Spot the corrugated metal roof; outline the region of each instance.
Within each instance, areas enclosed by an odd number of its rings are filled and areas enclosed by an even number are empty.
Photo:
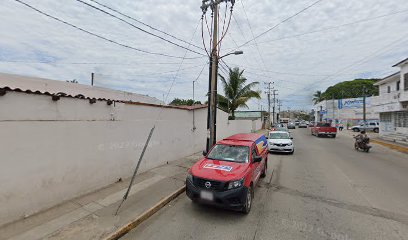
[[[0,73],[0,89],[15,91],[22,91],[22,92],[61,96],[79,98],[85,98],[103,100],[109,100],[125,102],[137,102],[153,104],[163,104],[163,102],[153,97],[145,95],[99,87],[80,84],[34,77],[23,76],[10,74]]]

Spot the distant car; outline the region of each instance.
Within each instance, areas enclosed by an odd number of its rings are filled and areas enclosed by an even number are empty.
[[[309,125],[305,122],[300,122],[298,127],[301,128],[307,128],[308,126]]]
[[[292,123],[288,123],[287,128],[290,129],[296,129],[296,128],[295,124],[291,122]]]
[[[309,124],[309,127],[316,125],[315,124],[314,120],[313,122],[312,120]]]
[[[317,137],[324,136],[329,136],[333,138],[335,138],[337,133],[337,128],[335,127],[331,127],[331,124],[322,122],[323,123],[318,123],[314,126],[310,128],[311,132],[311,134],[317,136]]]
[[[295,123],[296,127],[297,126],[300,124],[300,121],[296,120]]]
[[[365,124],[363,123],[359,125],[353,126],[352,125],[351,130],[355,132],[359,132],[363,130],[366,131],[372,131],[376,133],[380,132],[379,131],[379,123],[377,122],[369,122]]]
[[[268,138],[268,150],[271,152],[286,152],[292,154],[294,153],[294,147],[292,139],[293,139],[289,134],[288,132],[280,131],[273,131],[269,133]]]
[[[271,131],[280,131],[289,132],[289,131],[287,127],[278,127],[273,130]]]

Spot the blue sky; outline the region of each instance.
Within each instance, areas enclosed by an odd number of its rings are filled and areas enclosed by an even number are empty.
[[[266,91],[263,82],[274,82],[284,109],[309,109],[311,105],[311,94],[317,90],[322,90],[340,81],[363,77],[383,77],[397,70],[390,67],[395,63],[408,56],[408,27],[408,0],[324,0],[242,48],[244,55],[225,57],[226,63],[231,67],[238,66],[246,70],[245,75],[250,82],[260,81],[259,90]],[[196,98],[204,101],[208,86],[208,58],[184,59],[182,66],[180,59],[145,54],[121,47],[86,34],[42,15],[13,0],[1,0],[0,13],[0,72],[42,77],[65,81],[75,79],[84,84],[89,84],[91,72],[96,72],[96,85],[146,94],[161,99],[168,90],[179,66],[180,70],[170,94],[168,101],[175,97],[192,98],[192,81],[197,79]],[[61,1],[43,0],[22,0],[27,3],[45,12],[90,31],[122,43],[145,50],[180,56],[185,55],[185,50],[169,44],[146,34],[74,0]],[[164,0],[114,1],[100,0],[100,2],[189,42],[192,38],[195,45],[202,46],[201,28],[192,36],[201,16],[200,1]],[[221,54],[227,53],[252,38],[251,29],[255,36],[311,4],[314,0],[293,0],[289,1],[269,0],[239,0],[235,3],[230,29],[222,44]],[[252,100],[249,105],[252,110],[265,109],[267,101],[264,93],[263,100]],[[200,55],[188,52],[187,57],[199,57]],[[131,22],[147,30],[153,31],[135,22]],[[83,0],[93,5],[93,1]],[[225,11],[221,8],[221,18]]]

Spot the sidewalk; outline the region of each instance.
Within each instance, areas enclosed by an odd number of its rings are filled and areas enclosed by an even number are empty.
[[[173,198],[184,191],[185,180],[187,169],[201,157],[201,153],[190,156],[153,169],[138,175],[133,186],[128,198],[122,206],[117,216],[113,216],[128,186],[130,179],[120,182],[115,183],[107,187],[81,197],[73,199],[48,210],[7,225],[0,228],[0,240],[6,239],[19,240],[28,239],[32,240],[41,239],[103,239],[107,238],[124,226],[128,225],[143,214],[152,213],[163,205],[167,204]]]
[[[370,142],[373,143],[378,144],[391,149],[396,150],[403,153],[408,153],[408,146],[407,146],[389,141],[379,138],[379,134],[378,133],[368,132],[367,133],[370,139]],[[353,132],[350,130],[344,130],[342,131],[338,131],[338,135],[344,135],[350,137],[354,137],[352,136],[359,134],[355,132]]]

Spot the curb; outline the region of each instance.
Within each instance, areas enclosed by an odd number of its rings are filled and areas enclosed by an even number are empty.
[[[408,154],[408,147],[405,147],[396,145],[389,143],[384,142],[379,140],[374,139],[370,139],[371,142],[387,147],[391,149],[396,150],[400,152]]]
[[[140,215],[135,219],[131,221],[117,230],[108,237],[103,240],[116,240],[123,236],[133,229],[135,228],[146,220],[154,214],[185,191],[186,186],[185,185],[180,188],[166,197],[149,209]]]

